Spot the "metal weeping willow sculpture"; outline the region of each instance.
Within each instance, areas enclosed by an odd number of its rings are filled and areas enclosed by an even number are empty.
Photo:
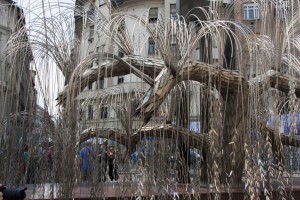
[[[76,197],[82,186],[78,153],[81,146],[92,138],[104,138],[118,146],[119,181],[113,187],[108,183],[102,183],[98,180],[100,164],[95,161],[95,168],[88,182],[90,187],[87,196],[101,198],[108,197],[112,193],[120,198],[130,197],[169,198],[171,194],[175,197],[201,198],[203,193],[211,193],[214,199],[221,199],[222,194],[227,193],[231,199],[236,188],[243,192],[246,199],[259,199],[262,194],[266,199],[281,198],[292,198],[293,163],[290,167],[290,153],[295,159],[299,154],[300,141],[298,137],[298,98],[300,94],[299,71],[299,51],[300,47],[299,32],[299,1],[290,0],[282,10],[282,1],[268,0],[258,0],[253,2],[259,11],[260,19],[252,29],[239,20],[239,10],[247,2],[235,1],[224,5],[222,1],[211,1],[209,7],[195,7],[185,17],[179,16],[166,20],[157,20],[155,25],[149,23],[147,11],[144,16],[120,11],[118,5],[106,0],[110,15],[102,13],[100,9],[94,8],[87,11],[86,1],[76,1],[74,7],[62,3],[55,6],[74,11],[75,22],[63,13],[53,14],[49,18],[45,16],[29,23],[27,28],[20,29],[11,36],[6,45],[1,61],[12,57],[25,50],[31,49],[35,62],[43,61],[46,68],[50,60],[60,69],[65,78],[65,86],[56,99],[61,108],[59,119],[55,124],[55,130],[47,115],[46,127],[42,133],[51,138],[52,162],[51,167],[42,160],[35,168],[34,163],[38,157],[31,135],[27,136],[29,141],[33,177],[26,178],[43,185],[32,192],[34,197],[36,191],[43,194],[43,189],[48,188],[50,197],[65,198]],[[144,87],[127,90],[121,87],[106,88],[92,93],[84,93],[84,89],[91,84],[105,78],[127,75],[133,73]],[[94,52],[87,56],[83,55],[87,23],[93,24],[95,34],[109,46],[108,51]],[[141,32],[145,42],[149,35],[153,41],[157,51],[153,57],[147,57],[142,54],[143,48],[137,44],[135,31]],[[85,121],[83,113],[91,103],[95,107],[94,111],[98,117],[92,122]],[[11,174],[0,178],[0,182],[16,185],[23,181],[19,178],[9,182]],[[0,166],[4,166],[13,156],[20,157],[4,151]],[[103,111],[115,112],[116,120],[103,120]],[[286,135],[281,129],[283,117],[289,117],[287,124],[289,130]],[[13,113],[8,120],[21,118],[22,113]],[[192,165],[193,155],[196,151],[200,155]],[[135,151],[138,155],[136,161],[131,160],[131,156]],[[1,126],[1,130],[6,130],[8,118]],[[95,143],[93,147],[97,153],[102,149]],[[8,139],[2,139],[3,146],[9,146]],[[200,128],[196,130],[191,127],[196,121]],[[48,6],[43,4],[41,7],[45,15]],[[30,43],[24,40],[24,34],[30,38]],[[197,47],[199,56],[195,59],[194,53]],[[291,186],[290,193],[286,191],[286,186]],[[28,115],[28,121],[37,120]],[[204,185],[211,191],[201,190]],[[18,167],[10,165],[16,172]],[[122,51],[122,57],[116,53]]]

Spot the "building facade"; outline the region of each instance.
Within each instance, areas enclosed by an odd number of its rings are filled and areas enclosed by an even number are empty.
[[[7,129],[9,125],[5,122],[9,117],[23,111],[29,112],[34,112],[36,104],[36,100],[37,92],[35,88],[35,71],[30,69],[30,63],[33,59],[31,49],[12,53],[8,53],[6,46],[13,34],[25,27],[25,20],[22,9],[16,5],[12,0],[1,0],[0,3],[0,65],[0,123],[1,121],[0,132],[4,133]],[[11,132],[16,132],[19,134],[23,134],[21,130],[25,127],[17,121],[16,123],[9,128]],[[20,40],[28,42],[27,34],[20,37]],[[17,127],[16,130],[12,127]]]
[[[87,97],[95,96],[95,99],[104,94],[110,95],[111,93],[115,93],[117,95],[123,95],[127,96],[132,93],[143,94],[150,86],[133,74],[124,75],[124,76],[113,77],[105,76],[107,77],[91,84],[82,91],[77,98],[81,103],[80,118],[82,129],[83,130],[90,127],[94,127],[97,122],[99,127],[108,128],[121,128],[118,122],[117,115],[114,109],[110,107],[98,109],[95,103],[87,103]],[[102,20],[115,12],[113,8],[112,8],[102,0],[98,0],[94,1],[86,1],[86,3],[80,5],[80,12],[86,12],[86,18],[82,17],[76,19],[76,37],[80,40],[79,57],[81,61],[88,56],[95,53],[105,53],[109,52],[122,57],[124,54],[113,42],[108,40],[107,37],[97,34],[97,29],[100,28]],[[158,20],[169,19],[172,15],[176,16],[176,0],[159,0],[157,1],[116,1],[112,4],[118,6],[118,11],[138,16],[145,16],[149,14],[149,24],[154,26]],[[129,33],[134,45],[134,54],[138,57],[148,57],[153,59],[161,57],[157,53],[154,41],[151,38],[145,31],[141,30],[133,34]],[[133,21],[125,20],[126,26],[129,31],[135,29],[135,25]],[[93,63],[93,65],[98,65],[98,63]]]
[[[124,21],[126,27],[128,31],[124,37],[128,37],[131,42],[132,54],[143,60],[150,58],[152,63],[156,58],[158,63],[161,57],[157,49],[157,45],[148,32],[141,28],[137,19],[131,19],[128,15],[140,17],[153,29],[160,23],[170,24],[170,19],[177,20],[180,14],[184,16],[193,13],[204,18],[198,11],[194,12],[193,8],[212,6],[213,2],[207,1],[162,0],[150,1],[146,0],[140,1],[131,1],[121,0],[111,1],[111,5],[104,0],[95,0],[91,1],[76,1],[75,16],[75,38],[79,47],[75,57],[77,63],[94,54],[101,54],[110,53],[122,57],[127,54],[116,45],[116,40],[109,38],[103,34],[99,34],[100,30],[105,24],[105,20],[117,12],[122,13],[127,16]],[[122,129],[122,126],[117,116],[116,109],[110,106],[105,107],[99,100],[105,97],[110,96],[114,93],[117,95],[127,96],[135,92],[141,98],[144,93],[149,89],[149,85],[132,73],[124,76],[111,77],[108,73],[104,78],[90,84],[77,96],[78,104],[78,119],[81,131],[92,127],[111,128]],[[193,94],[190,111],[191,117],[189,126],[193,130],[201,133],[200,118],[202,110],[199,104],[202,98],[200,93],[201,85],[194,83],[190,89]],[[191,59],[216,64],[221,64],[225,62],[220,59],[222,53],[219,48],[211,43],[210,60],[206,60],[207,55],[204,54],[205,40],[196,46],[192,52]],[[163,110],[159,110],[151,120],[155,123],[162,123],[166,121]],[[176,37],[170,36],[171,40],[170,43],[173,54],[177,53],[177,41]],[[138,129],[141,125],[140,119],[134,119],[133,126],[133,130]],[[93,62],[91,68],[96,69],[99,65],[103,65],[106,63]],[[231,1],[223,0],[223,6],[226,6]],[[193,18],[189,18],[189,23],[193,23]]]

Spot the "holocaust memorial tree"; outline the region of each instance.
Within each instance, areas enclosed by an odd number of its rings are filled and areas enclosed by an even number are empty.
[[[295,169],[299,167],[293,160],[297,158],[299,145],[298,132],[299,59],[299,2],[278,0],[236,1],[209,1],[201,3],[194,1],[150,1],[144,0],[142,5],[132,1],[74,1],[74,7],[61,3],[56,5],[74,13],[74,21],[59,12],[48,17],[43,17],[37,29],[32,28],[32,33],[38,32],[40,36],[33,39],[31,43],[34,55],[39,59],[41,50],[65,75],[65,88],[58,94],[57,102],[61,109],[60,120],[52,136],[54,153],[55,167],[51,168],[51,183],[58,183],[58,196],[67,198],[76,195],[72,192],[81,182],[78,151],[90,141],[95,152],[102,151],[98,143],[111,144],[117,151],[117,160],[120,176],[117,187],[124,192],[118,196],[158,196],[163,198],[170,194],[169,188],[184,186],[188,188],[184,193],[187,197],[200,197],[200,186],[210,187],[214,198],[219,199],[224,192],[231,194],[232,188],[243,188],[246,198],[255,199],[262,195],[270,199],[277,197],[290,198],[284,187],[293,185],[288,180],[292,180]],[[105,197],[105,192],[97,177],[100,170],[92,170],[92,177],[88,181],[91,185],[91,196]],[[12,55],[24,48],[17,34],[8,41],[6,49],[7,53]],[[128,190],[127,184],[133,184],[134,190]],[[96,162],[95,169],[99,169],[102,165]],[[152,190],[154,186],[165,189]],[[46,13],[47,5],[42,6]]]

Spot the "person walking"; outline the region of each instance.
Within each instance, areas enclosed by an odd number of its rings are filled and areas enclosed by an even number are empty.
[[[108,165],[109,171],[108,173],[111,181],[116,181],[118,180],[118,176],[116,160],[115,150],[114,152],[112,145],[111,147],[110,145],[109,150],[107,154],[108,158]]]
[[[28,145],[25,145],[24,151],[23,154],[23,171],[24,177],[26,177],[28,168],[29,155],[28,150],[29,152],[29,148]]]
[[[82,148],[81,147],[80,154],[80,165],[82,173],[82,177],[84,181],[87,181],[91,176],[92,172],[95,168],[95,165],[96,153],[91,145],[87,144],[87,145]]]

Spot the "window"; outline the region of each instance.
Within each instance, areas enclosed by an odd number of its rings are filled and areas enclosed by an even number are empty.
[[[176,20],[177,19],[176,8],[176,4],[170,4],[170,15],[171,19]]]
[[[220,43],[218,38],[212,38],[212,59],[213,57],[214,61],[217,61],[219,57],[219,48],[218,46]]]
[[[104,87],[104,79],[100,79],[99,82],[99,89],[103,89]]]
[[[277,0],[276,5],[277,12],[277,16],[280,18],[286,18],[288,11],[289,2],[285,0]]]
[[[93,53],[93,51],[89,52],[89,55],[92,55]]]
[[[122,58],[124,57],[124,53],[120,50],[118,51],[118,55],[121,59]]]
[[[153,38],[149,38],[148,50],[148,54],[153,55],[151,54],[155,54],[155,48],[156,50],[155,45],[155,40],[154,42]]]
[[[244,19],[247,20],[254,20],[259,19],[259,13],[258,4],[254,3],[247,3],[249,4],[244,4]]]
[[[106,107],[102,107],[100,111],[100,117],[101,119],[105,119],[108,118],[108,108]]]
[[[200,49],[198,46],[195,50],[195,59],[198,61],[200,61]]]
[[[94,26],[90,26],[89,33],[89,40],[91,40],[92,41],[94,37]]]
[[[100,47],[97,47],[96,50],[97,54],[99,51]]]
[[[156,23],[158,19],[158,8],[150,8],[149,13],[149,23]]]
[[[85,117],[86,112],[81,109],[80,108],[79,116],[79,120],[81,121],[86,118]]]
[[[171,38],[171,42],[170,40],[171,46],[171,51],[174,56],[177,52],[177,40],[176,35],[173,35]]]
[[[92,90],[92,83],[89,83],[88,85],[88,89],[91,90]]]
[[[171,50],[173,54],[175,54],[177,49],[176,48],[177,44],[176,46],[176,43],[172,43],[171,46]]]
[[[92,120],[93,118],[93,105],[89,105],[88,108],[88,120]]]
[[[124,83],[124,76],[120,76],[119,78],[118,76],[118,84],[120,84]]]

